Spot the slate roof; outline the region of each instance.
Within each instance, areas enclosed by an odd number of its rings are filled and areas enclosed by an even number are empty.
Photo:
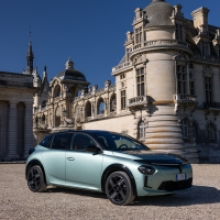
[[[169,26],[173,26],[173,23],[172,23],[170,18],[173,12],[174,8],[169,4],[162,0],[153,0],[150,5],[149,5],[142,10],[146,12],[145,13],[144,17],[146,20],[145,28],[155,26],[165,26],[163,25]]]
[[[68,79],[73,80],[86,81],[86,77],[79,71],[74,69],[65,69],[56,76],[57,78]]]

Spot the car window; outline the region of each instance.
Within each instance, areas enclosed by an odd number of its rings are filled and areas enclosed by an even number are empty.
[[[48,135],[46,136],[45,136],[43,140],[39,143],[39,145],[49,148],[50,148],[53,137],[53,135]]]
[[[58,134],[55,134],[52,145],[52,149],[58,149],[63,150],[68,148],[71,138],[72,134],[70,133],[62,133]]]
[[[80,133],[76,133],[73,137],[71,142],[70,149],[71,150],[83,151],[90,145],[96,145],[96,144],[93,140],[92,138],[87,135]]]
[[[125,135],[117,134],[119,133],[103,132],[97,132],[92,134],[94,137],[101,145],[104,149],[116,151],[127,150],[146,150],[148,149],[147,146],[146,146],[137,140],[133,139],[134,138]]]

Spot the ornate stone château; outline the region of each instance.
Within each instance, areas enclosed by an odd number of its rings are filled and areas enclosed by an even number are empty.
[[[111,86],[110,81],[106,81],[104,88],[99,90],[96,85],[90,87],[84,75],[74,68],[73,62],[69,59],[66,64],[66,69],[57,75],[52,81],[48,84],[46,69],[42,81],[37,72],[34,76],[34,85],[41,89],[34,95],[34,133],[38,142],[45,133],[63,129],[103,129],[125,133],[141,140],[154,150],[181,154],[187,157],[192,161],[197,162],[204,159],[211,158],[219,160],[218,150],[220,142],[219,138],[220,84],[220,28],[208,24],[209,9],[202,7],[192,12],[192,20],[186,19],[181,11],[182,5],[171,6],[163,0],[153,0],[145,9],[137,8],[135,12],[135,17],[132,25],[134,31],[126,33],[127,37],[125,44],[125,54],[118,66],[112,68],[112,74],[115,78],[115,85]]]

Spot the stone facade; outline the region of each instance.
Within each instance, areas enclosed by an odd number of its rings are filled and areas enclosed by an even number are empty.
[[[220,28],[208,24],[209,9],[202,7],[192,12],[192,20],[186,19],[181,11],[182,5],[171,6],[163,0],[153,0],[145,9],[137,8],[135,12],[135,17],[133,23],[133,32],[126,32],[125,54],[118,66],[112,68],[112,74],[115,78],[115,85],[111,86],[110,81],[106,81],[103,89],[98,90],[96,86],[89,87],[84,75],[74,70],[72,61],[68,60],[65,71],[57,76],[49,83],[43,82],[39,83],[40,92],[35,94],[34,119],[34,131],[37,142],[47,133],[62,129],[101,129],[115,131],[128,134],[144,142],[152,149],[165,152],[177,153],[185,156],[194,162],[214,160],[219,161],[220,136],[219,132],[220,91]],[[72,75],[65,74],[68,69],[72,69]]]
[[[26,158],[28,154],[29,148],[33,146],[32,116],[33,114],[33,93],[37,90],[33,88],[33,79],[32,75],[26,75],[15,73],[4,72],[0,71],[0,161],[3,160],[21,159]]]

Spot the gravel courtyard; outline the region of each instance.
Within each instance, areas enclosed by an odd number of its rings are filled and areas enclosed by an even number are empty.
[[[194,189],[170,196],[136,198],[135,202],[131,205],[122,207],[111,204],[104,194],[64,188],[56,188],[52,187],[48,188],[46,192],[42,193],[32,193],[28,188],[26,183],[24,174],[25,164],[0,164],[0,219],[27,220],[35,219],[42,220],[81,219],[103,220],[105,219],[120,220],[124,219],[128,220],[135,219],[139,220],[144,219],[191,219],[200,220],[220,219],[220,165],[193,165],[194,177]]]

